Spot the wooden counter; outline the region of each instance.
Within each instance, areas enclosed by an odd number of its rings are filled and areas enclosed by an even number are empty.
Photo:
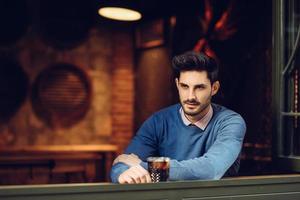
[[[165,199],[176,200],[182,199],[199,200],[209,199],[226,200],[282,200],[300,200],[300,175],[286,175],[284,176],[261,176],[225,179],[214,181],[189,181],[143,184],[121,185],[105,183],[77,184],[65,184],[18,186],[4,186],[0,187],[0,199],[11,200],[59,200],[73,199],[80,200],[98,200],[125,199],[132,200],[136,199],[147,200]]]
[[[65,152],[69,152],[67,153],[74,152],[96,152],[94,151],[103,152],[113,152],[117,150],[117,146],[116,145],[108,144],[101,144],[97,145],[39,145],[31,146],[11,147],[1,147],[0,145],[0,153],[38,153]]]
[[[79,175],[83,178],[72,181],[75,182],[91,182],[108,181],[108,176],[111,165],[117,149],[117,145],[105,144],[98,145],[62,145],[40,146],[30,146],[7,148],[0,147],[0,180],[0,184],[24,184],[37,183],[35,184],[44,183],[63,183],[72,182],[70,175]],[[54,176],[58,174],[67,176],[59,180],[54,180]],[[14,178],[15,174],[20,175],[19,180]],[[8,177],[10,173],[13,177]],[[4,178],[9,179],[5,182]]]

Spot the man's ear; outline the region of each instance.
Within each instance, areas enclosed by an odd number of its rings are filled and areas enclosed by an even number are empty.
[[[175,78],[175,83],[178,90],[179,85],[179,81],[178,78]]]
[[[212,86],[212,96],[214,96],[218,91],[220,87],[220,85],[219,81],[215,81]]]

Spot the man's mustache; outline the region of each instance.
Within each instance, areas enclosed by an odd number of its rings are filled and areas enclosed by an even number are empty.
[[[199,102],[195,100],[184,100],[186,101],[182,101],[186,104],[199,105],[200,105],[200,102]]]

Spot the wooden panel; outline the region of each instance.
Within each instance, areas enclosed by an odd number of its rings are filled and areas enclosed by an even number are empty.
[[[96,151],[103,152],[117,151],[117,147],[116,145],[108,144],[101,144],[99,145],[45,145],[25,146],[20,146],[7,148],[3,147],[0,146],[0,153],[19,153],[23,152],[38,153],[43,152],[45,153],[54,152],[98,152]]]

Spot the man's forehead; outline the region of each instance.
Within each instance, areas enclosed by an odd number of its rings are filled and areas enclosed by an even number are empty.
[[[181,75],[193,74],[194,75],[201,75],[199,74],[203,75],[206,75],[207,77],[207,71],[205,70],[183,70],[185,71],[181,71],[180,74]]]
[[[198,71],[195,70],[191,71],[184,71],[180,72],[179,81],[180,82],[191,82],[199,84],[205,84],[210,83],[210,80],[208,79],[207,72],[205,71]]]

